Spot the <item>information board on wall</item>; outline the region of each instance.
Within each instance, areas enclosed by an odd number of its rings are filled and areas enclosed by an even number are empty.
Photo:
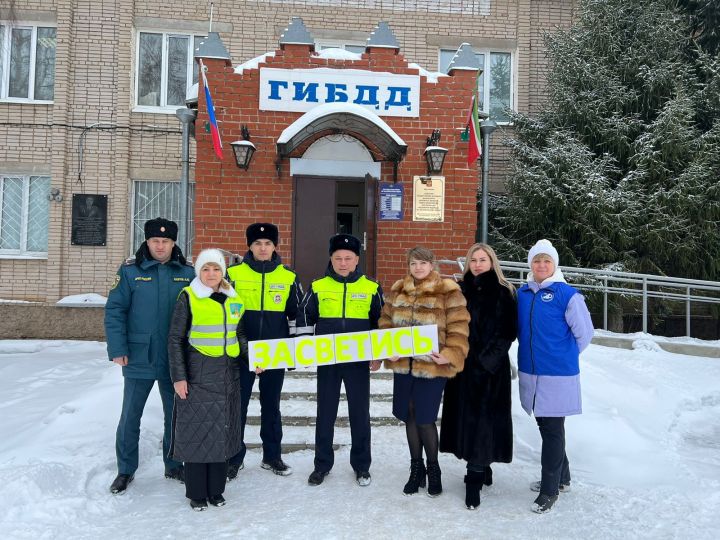
[[[402,183],[380,183],[380,199],[379,204],[378,219],[382,221],[401,221],[403,218],[403,211],[404,189]]]
[[[445,195],[444,191],[445,183],[445,176],[415,176],[413,180],[413,221],[438,222],[444,222],[444,213]]]

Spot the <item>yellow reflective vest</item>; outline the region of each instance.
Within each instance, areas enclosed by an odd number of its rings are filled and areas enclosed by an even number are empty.
[[[191,325],[188,335],[190,345],[204,355],[212,357],[219,357],[225,354],[231,357],[239,357],[240,349],[236,333],[238,324],[245,310],[245,306],[239,298],[228,297],[223,305],[210,298],[199,298],[191,288],[186,286],[183,290],[188,294],[191,317]]]
[[[297,275],[280,264],[272,272],[261,273],[254,270],[247,264],[228,267],[228,276],[234,284],[235,289],[242,298],[248,311],[267,311],[284,312],[291,290]]]

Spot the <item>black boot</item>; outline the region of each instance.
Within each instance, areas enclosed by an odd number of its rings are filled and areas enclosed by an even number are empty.
[[[485,467],[484,472],[483,485],[487,486],[491,486],[493,483],[493,473],[491,467],[489,465]]]
[[[403,493],[406,495],[411,495],[417,493],[420,487],[425,487],[426,483],[426,469],[422,458],[418,459],[411,459],[410,476],[408,481],[403,488]]]
[[[484,481],[484,473],[476,471],[468,471],[467,475],[463,478],[466,485],[466,490],[465,501],[466,507],[470,510],[474,510],[478,508],[481,501],[480,494]]]
[[[435,497],[442,493],[441,470],[437,461],[433,462],[427,461],[427,469],[428,485],[427,492],[428,496]]]

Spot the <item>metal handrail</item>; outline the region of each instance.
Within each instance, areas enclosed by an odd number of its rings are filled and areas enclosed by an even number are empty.
[[[635,273],[603,269],[593,269],[561,266],[560,268],[565,276],[575,276],[594,281],[589,283],[572,283],[576,289],[603,292],[603,328],[607,331],[608,309],[608,294],[615,294],[630,297],[642,297],[642,322],[643,332],[647,332],[648,320],[648,299],[653,298],[685,302],[686,328],[686,335],[690,337],[691,323],[691,303],[720,304],[720,282]],[[504,272],[519,273],[519,277],[507,277],[508,281],[520,285],[524,283],[526,275],[529,271],[527,263],[514,261],[499,261]],[[437,262],[442,265],[450,265],[460,270],[452,274],[457,279],[461,278],[465,264],[465,256],[454,259],[442,259]],[[675,289],[683,292],[668,291],[660,289]],[[636,284],[637,288],[627,287]]]

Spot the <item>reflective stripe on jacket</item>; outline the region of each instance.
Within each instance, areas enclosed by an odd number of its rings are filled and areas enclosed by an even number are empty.
[[[190,345],[204,355],[212,357],[219,357],[225,354],[231,357],[239,357],[240,349],[236,334],[237,326],[245,309],[243,303],[237,298],[227,298],[223,305],[210,298],[199,298],[190,286],[183,289],[188,295],[192,319],[190,329],[188,333],[188,340]]]

